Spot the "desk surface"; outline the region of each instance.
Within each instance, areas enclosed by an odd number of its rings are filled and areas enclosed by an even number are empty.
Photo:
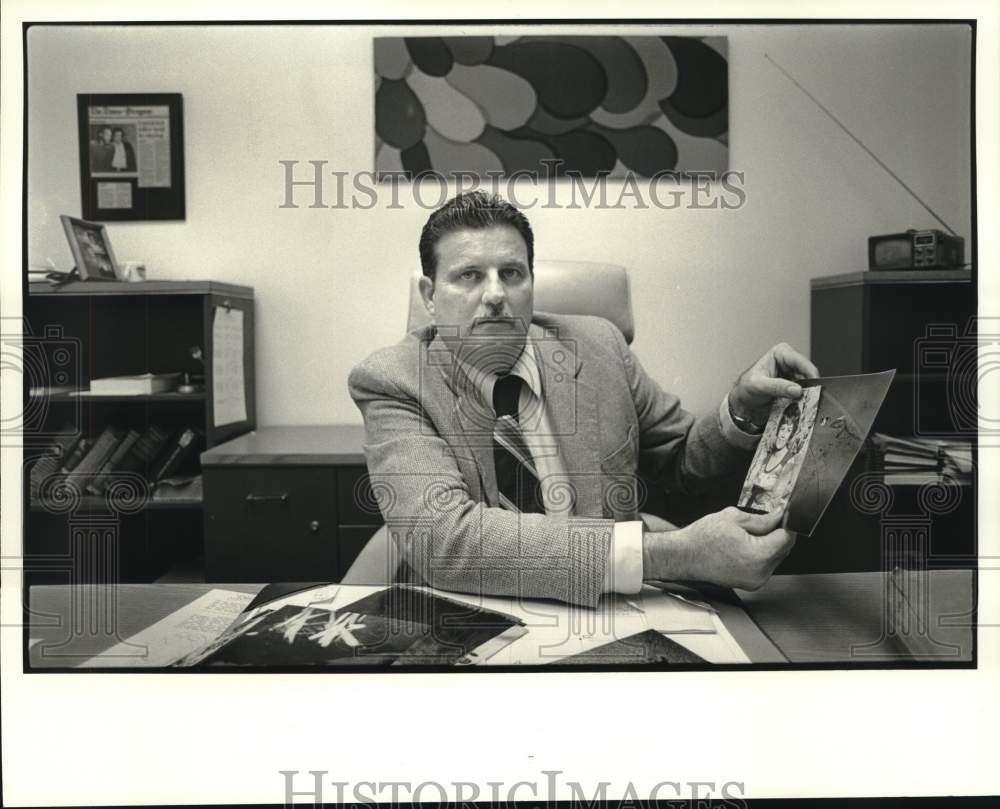
[[[794,575],[773,576],[764,588],[754,593],[740,593],[745,608],[777,647],[794,663],[881,663],[914,660],[946,664],[967,663],[972,660],[973,632],[973,570],[941,570],[925,573],[925,579],[909,581],[911,607],[906,607],[906,618],[896,621],[898,631],[887,635],[885,615],[900,601],[891,576],[880,572]]]
[[[154,281],[132,282],[110,281],[84,281],[76,280],[55,288],[47,282],[29,283],[29,295],[36,297],[49,296],[47,297],[129,295],[206,295],[210,294],[249,299],[254,297],[253,287],[213,281]]]
[[[315,425],[311,426],[278,426],[262,428],[243,435],[212,448],[201,454],[201,466],[243,465],[264,466],[329,466],[365,464],[363,451],[364,425]]]
[[[914,660],[945,664],[968,663],[972,658],[971,612],[973,574],[969,571],[936,571],[930,574],[926,602],[928,619],[918,627],[924,654],[911,654],[912,644],[884,631],[884,610],[894,591],[890,577],[880,573],[849,573],[775,576],[760,592],[740,594],[745,607],[760,628],[793,664],[880,664]],[[195,584],[165,583],[121,585],[115,587],[52,585],[32,587],[29,637],[43,640],[32,648],[31,667],[66,667],[105,650],[167,616],[215,587],[256,594],[264,584]],[[100,610],[111,619],[94,624],[117,627],[115,634],[87,631],[87,613]],[[59,644],[63,660],[34,653],[42,646]],[[79,616],[77,627],[69,627],[69,615]]]

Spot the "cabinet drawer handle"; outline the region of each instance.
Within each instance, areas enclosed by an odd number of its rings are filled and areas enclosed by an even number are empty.
[[[287,493],[265,494],[251,493],[247,493],[246,501],[250,503],[271,502],[287,502],[289,496]]]

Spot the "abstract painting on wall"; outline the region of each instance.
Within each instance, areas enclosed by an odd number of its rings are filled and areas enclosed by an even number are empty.
[[[574,172],[585,177],[652,176],[658,172],[726,171],[728,164],[728,74],[726,37],[620,36],[461,36],[457,37],[387,37],[374,39],[376,171],[380,176],[400,172],[411,178],[430,171],[447,176],[459,171],[487,177],[490,171],[509,176],[522,171],[545,177]]]

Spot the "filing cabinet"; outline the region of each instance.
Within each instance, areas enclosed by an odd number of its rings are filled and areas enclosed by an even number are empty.
[[[921,270],[913,271],[869,271],[816,278],[811,280],[811,357],[825,377],[896,369],[896,374],[873,430],[896,435],[950,435],[962,430],[953,407],[957,399],[975,399],[975,351],[977,339],[973,318],[976,313],[976,287],[970,270]]]
[[[977,287],[971,270],[870,271],[814,278],[811,282],[811,357],[824,377],[896,369],[896,374],[871,430],[901,438],[974,440],[976,432],[977,347],[982,338],[977,321]],[[976,555],[976,486],[950,484],[933,492],[916,483],[891,483],[884,510],[860,507],[857,487],[881,472],[878,454],[869,444],[852,466],[811,537],[799,541],[778,572],[801,573],[879,570],[905,560],[899,548],[911,544],[920,550],[918,563],[936,567],[968,567]]]
[[[206,581],[216,582],[338,581],[381,524],[381,518],[368,484],[367,471],[362,451],[363,427],[338,425],[324,426],[263,428],[203,453]]]

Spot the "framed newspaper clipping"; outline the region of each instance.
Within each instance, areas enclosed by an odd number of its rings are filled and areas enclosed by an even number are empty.
[[[82,205],[84,219],[94,221],[154,220],[184,220],[185,214],[182,94],[77,94]]]

